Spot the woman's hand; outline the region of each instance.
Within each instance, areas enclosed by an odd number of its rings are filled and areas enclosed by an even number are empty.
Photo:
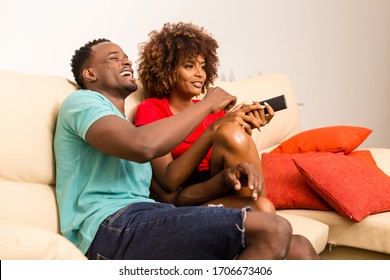
[[[270,122],[273,117],[275,113],[270,105],[266,104],[269,114],[264,114],[264,106],[260,105],[257,101],[252,104],[246,104],[242,103],[237,105],[228,112],[227,112],[225,116],[215,121],[209,128],[215,131],[219,126],[225,123],[235,123],[240,126],[250,135],[252,135],[252,130],[256,128],[256,129],[260,130],[260,127],[265,125]]]
[[[249,116],[256,119],[259,122],[260,126],[260,127],[254,127],[256,128],[260,130],[260,128],[261,126],[265,126],[267,124],[271,121],[275,114],[275,113],[271,106],[267,103],[265,103],[265,106],[263,106],[258,102],[254,101],[253,104],[255,105],[259,105],[260,107],[260,109],[254,109],[246,113]],[[267,108],[268,112],[268,114],[265,114],[264,108]],[[252,106],[250,105],[244,104],[244,106]],[[251,126],[252,129],[255,128]]]

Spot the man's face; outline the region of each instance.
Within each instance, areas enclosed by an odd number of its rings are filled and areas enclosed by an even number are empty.
[[[136,80],[133,76],[134,71],[131,66],[132,64],[128,57],[118,45],[110,42],[104,42],[92,47],[93,53],[88,68],[90,68],[93,73],[95,79],[93,82],[97,88],[103,91],[116,92],[124,92],[128,95],[129,93],[134,92],[137,88]]]

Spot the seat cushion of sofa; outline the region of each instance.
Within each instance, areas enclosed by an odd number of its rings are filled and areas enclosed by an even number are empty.
[[[370,215],[359,222],[351,221],[334,211],[307,210],[301,209],[290,209],[286,210],[280,210],[278,213],[298,215],[313,219],[321,222],[329,226],[329,232],[328,243],[338,246],[346,246],[369,250],[383,253],[390,254],[390,212],[387,212]]]
[[[321,222],[305,217],[291,214],[280,211],[277,211],[277,214],[283,217],[289,221],[293,229],[293,233],[305,236],[309,240],[313,246],[317,253],[321,253],[325,249],[327,242],[328,238],[329,226]]]
[[[0,181],[0,218],[8,220],[16,221],[43,228],[53,232],[59,233],[59,223],[58,212],[55,195],[54,187],[49,185],[28,183],[4,181]]]
[[[0,219],[0,259],[3,260],[66,260],[82,260],[86,258],[78,248],[65,238],[60,235],[44,229],[18,222]]]

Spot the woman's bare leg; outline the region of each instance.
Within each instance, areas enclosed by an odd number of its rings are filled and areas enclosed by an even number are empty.
[[[293,259],[318,260],[319,256],[308,239],[300,235],[292,235],[292,231],[290,223],[286,220],[280,220],[278,215],[272,215],[275,211],[275,207],[266,197],[265,187],[257,201],[250,200],[251,194],[249,188],[243,188],[241,192],[237,192],[233,195],[225,196],[211,201],[207,204],[222,204],[226,207],[241,208],[248,205],[260,211],[248,212],[245,224],[245,241],[247,249],[238,257],[244,259],[256,258],[275,259],[285,258],[288,259]],[[260,158],[256,147],[251,137],[240,127],[234,124],[227,124],[220,127],[213,143],[212,168],[212,175],[222,171],[225,168],[236,165],[240,162],[245,161],[254,165],[258,172],[262,175],[262,167]],[[271,246],[264,248],[264,242],[270,242]],[[287,241],[288,245],[287,250],[283,249]],[[281,232],[288,233],[288,237],[285,237]],[[276,240],[272,238],[276,236]]]
[[[213,150],[211,162],[211,176],[217,174],[226,168],[237,165],[239,163],[244,161],[252,164],[262,177],[262,164],[255,144],[250,136],[239,126],[235,124],[226,124],[219,127],[219,128],[215,135],[213,142]],[[267,199],[265,187],[264,186],[259,198],[256,201],[254,209],[263,212],[275,213],[275,208],[272,202]],[[234,194],[250,199],[251,199],[251,192],[247,186]]]

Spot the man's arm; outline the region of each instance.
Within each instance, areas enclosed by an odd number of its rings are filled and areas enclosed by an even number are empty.
[[[259,197],[262,188],[260,176],[252,165],[245,162],[243,162],[235,166],[227,168],[207,181],[189,186],[184,188],[179,188],[171,192],[160,187],[154,178],[151,185],[151,197],[155,200],[174,204],[178,206],[193,205],[200,205],[227,194],[231,189],[239,190],[242,186],[243,181],[251,190],[251,191],[256,193],[256,197]]]
[[[220,110],[232,108],[237,99],[220,88],[214,88],[207,93],[203,100],[172,117],[163,119],[150,124],[139,127],[135,127],[132,123],[113,115],[103,117],[94,122],[88,130],[86,134],[86,140],[97,149],[107,154],[117,157],[137,162],[145,162],[157,157],[163,156],[169,152],[185,139],[197,126],[204,118],[207,114],[214,113]]]

